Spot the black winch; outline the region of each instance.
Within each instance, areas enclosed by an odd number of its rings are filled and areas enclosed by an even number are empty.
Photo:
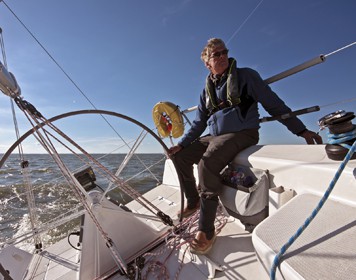
[[[335,112],[327,115],[320,119],[319,120],[319,125],[322,130],[327,126],[329,130],[328,137],[328,142],[325,147],[326,153],[330,159],[339,161],[343,160],[352,145],[356,139],[356,125],[352,124],[352,120],[355,118],[355,114],[352,112],[346,112],[343,110],[339,110]],[[354,153],[351,159],[356,159],[356,153]]]

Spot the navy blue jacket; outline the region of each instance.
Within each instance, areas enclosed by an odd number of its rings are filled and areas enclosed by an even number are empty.
[[[196,116],[189,130],[183,137],[178,144],[185,147],[201,136],[208,126],[210,134],[214,136],[233,132],[237,132],[246,129],[255,129],[260,127],[259,120],[258,103],[260,103],[263,107],[271,116],[275,116],[285,114],[292,111],[263,80],[257,72],[250,68],[237,68],[238,86],[242,101],[239,105],[232,107],[227,107],[218,111],[211,115],[206,107],[205,88],[200,96],[200,99]],[[280,120],[292,133],[297,134],[306,129],[305,125],[296,117]],[[227,84],[225,79],[215,86],[218,103],[222,101],[226,103],[226,92]]]

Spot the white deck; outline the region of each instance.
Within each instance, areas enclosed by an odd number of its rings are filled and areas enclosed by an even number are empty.
[[[245,231],[243,225],[236,219],[230,218],[230,220],[219,234],[212,249],[206,257],[200,257],[187,252],[184,260],[182,270],[179,275],[179,279],[207,279],[211,271],[209,272],[210,265],[215,264],[224,271],[216,271],[215,279],[268,279],[267,275],[261,268],[256,257],[252,243],[251,234]],[[158,202],[158,206],[167,214],[171,216],[177,223],[177,212],[180,208],[180,191],[176,186],[162,185],[145,194],[148,199]],[[180,258],[178,261],[178,255],[174,253],[174,256],[169,258],[168,268],[171,274],[171,279],[174,279],[178,263],[182,260],[182,255],[184,251],[185,247],[183,247],[180,253]],[[147,210],[138,206],[137,202],[133,202],[128,205],[132,211],[137,205],[136,211],[140,213],[147,213]],[[160,260],[165,259],[163,255]]]
[[[303,200],[303,194],[313,193],[320,197],[325,191],[341,163],[328,159],[323,146],[291,145],[280,146],[256,146],[248,149],[239,154],[234,163],[270,171],[271,187],[278,187],[282,186],[286,189],[292,189],[298,199]],[[170,279],[175,279],[176,273],[180,272],[178,279],[205,279],[215,274],[215,279],[230,279],[261,280],[268,279],[269,265],[264,269],[257,259],[253,245],[251,234],[245,231],[239,221],[231,218],[218,236],[211,252],[205,257],[198,257],[187,252],[183,257],[183,253],[186,247],[182,246],[180,251],[173,251],[166,262]],[[28,275],[26,279],[77,279],[79,266],[78,252],[73,249],[64,240],[35,256],[32,265],[36,268],[34,274]],[[274,214],[261,223],[255,231],[260,237],[267,251],[272,253],[269,260],[278,251],[278,247],[294,230],[295,225],[289,222],[294,221],[295,213],[298,208],[288,211],[288,205],[293,205],[295,198],[281,208],[281,203],[271,204]],[[178,181],[172,164],[168,159],[166,163],[163,184],[145,194],[145,197],[177,223],[176,213],[180,208],[181,195],[178,187]],[[334,202],[354,208],[356,204],[356,159],[349,162],[336,185],[331,197]],[[128,206],[135,214],[113,210],[122,215],[135,215],[138,221],[159,234],[165,233],[168,228],[155,218],[149,217],[146,209],[136,202],[131,202]],[[333,229],[339,217],[332,217],[334,211],[329,212],[330,219],[326,219],[322,227],[326,229]],[[277,236],[277,243],[269,242],[268,236],[264,237],[261,230],[268,226],[270,236]],[[114,275],[109,279],[128,279],[121,274]],[[281,241],[278,236],[281,229],[285,229],[286,234]],[[166,259],[167,255],[162,254],[156,259],[162,262]],[[324,238],[315,231],[315,240]],[[300,273],[303,279],[309,279],[307,274]],[[135,237],[128,241],[132,242],[141,232],[135,232]],[[323,264],[321,260],[318,270],[323,271]],[[158,252],[161,247],[157,247],[153,252]],[[298,269],[294,271],[295,275],[299,275]],[[281,194],[271,193],[271,198],[276,195]],[[299,201],[297,205],[303,205],[303,201]],[[340,255],[348,253],[344,250]],[[131,256],[137,252],[129,252]],[[152,274],[148,279],[155,278]],[[130,227],[128,223],[123,227]],[[261,255],[261,259],[268,259]],[[214,270],[215,267],[223,271]],[[324,275],[322,279],[329,279]],[[313,278],[318,280],[318,275]],[[278,219],[282,215],[284,219]],[[332,238],[338,238],[337,234]]]
[[[306,193],[315,193],[321,196],[325,192],[341,163],[341,161],[335,161],[328,158],[325,149],[325,145],[269,145],[267,146],[254,146],[247,149],[238,154],[234,161],[237,164],[263,169],[269,169],[270,175],[271,188],[274,187],[282,186],[288,189],[293,189],[297,194]],[[343,201],[347,203],[356,204],[356,159],[349,161],[336,184],[331,196],[332,198]]]
[[[168,259],[166,266],[170,275],[170,279],[174,279],[176,273],[179,273],[179,279],[205,279],[215,274],[215,279],[268,279],[267,275],[263,271],[257,260],[252,243],[251,234],[245,231],[239,221],[231,218],[216,239],[213,249],[205,256],[199,256],[193,255],[187,250],[183,259],[186,246],[183,246],[180,251],[176,250]],[[34,257],[32,267],[36,267],[35,271],[25,279],[76,279],[79,268],[78,252],[70,247],[66,240],[62,240]],[[166,185],[161,185],[156,188],[145,195],[148,199],[152,199],[165,213],[171,214],[174,219],[177,219],[176,213],[180,206],[180,194],[178,188]],[[144,214],[148,211],[135,202],[133,202],[128,205],[130,209],[137,213]],[[156,221],[142,217],[144,221],[152,226],[157,230],[164,228],[161,222]],[[118,273],[110,277],[110,279],[128,279]],[[167,252],[154,259],[163,262],[167,257]],[[159,247],[153,251],[153,253],[161,250],[163,248]],[[147,261],[152,260],[147,257]]]
[[[286,252],[283,257],[277,273],[285,276],[281,279],[295,280],[300,279],[334,279],[343,280],[354,279],[356,272],[356,208],[330,199],[327,201],[313,220],[300,236],[290,247]],[[275,256],[286,242],[295,234],[319,203],[321,197],[306,193],[298,196],[272,216],[257,226],[253,234],[253,243],[259,256],[267,267],[271,267]]]
[[[61,280],[70,279],[75,279],[79,271],[79,251],[75,250],[68,244],[67,239],[63,239],[40,253],[33,256],[29,272],[24,279],[35,279],[33,280],[42,279],[52,280],[55,279]]]

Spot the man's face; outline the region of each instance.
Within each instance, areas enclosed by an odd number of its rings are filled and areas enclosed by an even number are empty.
[[[228,50],[224,47],[226,46],[219,46],[215,48],[214,48],[207,62],[206,63],[206,67],[210,70],[212,74],[219,74],[219,75],[223,74],[228,67],[229,66],[228,55]]]

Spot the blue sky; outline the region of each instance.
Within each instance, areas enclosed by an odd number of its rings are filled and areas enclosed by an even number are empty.
[[[218,37],[225,40],[230,51],[229,55],[236,58],[240,67],[250,67],[256,69],[264,79],[322,54],[327,54],[356,41],[356,2],[352,0],[303,0],[299,1],[285,0],[230,0],[222,1],[200,0],[153,0],[149,1],[123,0],[84,1],[80,0],[47,1],[43,0],[21,1],[4,1],[67,73],[97,108],[114,111],[130,116],[150,127],[154,127],[151,115],[152,108],[158,101],[170,101],[185,109],[196,105],[208,71],[200,60],[200,52],[209,38]],[[14,73],[21,87],[24,99],[32,103],[48,118],[69,111],[93,108],[23,27],[5,5],[0,1],[0,26],[3,31],[8,70]],[[321,64],[271,85],[281,98],[294,110],[317,105],[323,107],[320,112],[300,116],[310,130],[318,130],[317,122],[320,117],[339,109],[356,111],[356,44],[354,46],[330,56]],[[0,152],[4,152],[15,140],[9,97],[0,94]],[[262,124],[260,144],[273,143],[304,143],[302,139],[293,135],[277,122]],[[90,132],[100,138],[101,143],[89,148],[90,152],[104,152],[109,145],[106,132],[102,132],[103,126],[94,123],[90,126]],[[82,137],[83,131],[73,124],[63,124],[63,131],[69,130],[73,138]],[[30,127],[17,111],[21,134]],[[27,152],[37,152],[37,145],[28,145]],[[267,116],[262,108],[260,116]],[[344,103],[327,106],[339,102]]]

